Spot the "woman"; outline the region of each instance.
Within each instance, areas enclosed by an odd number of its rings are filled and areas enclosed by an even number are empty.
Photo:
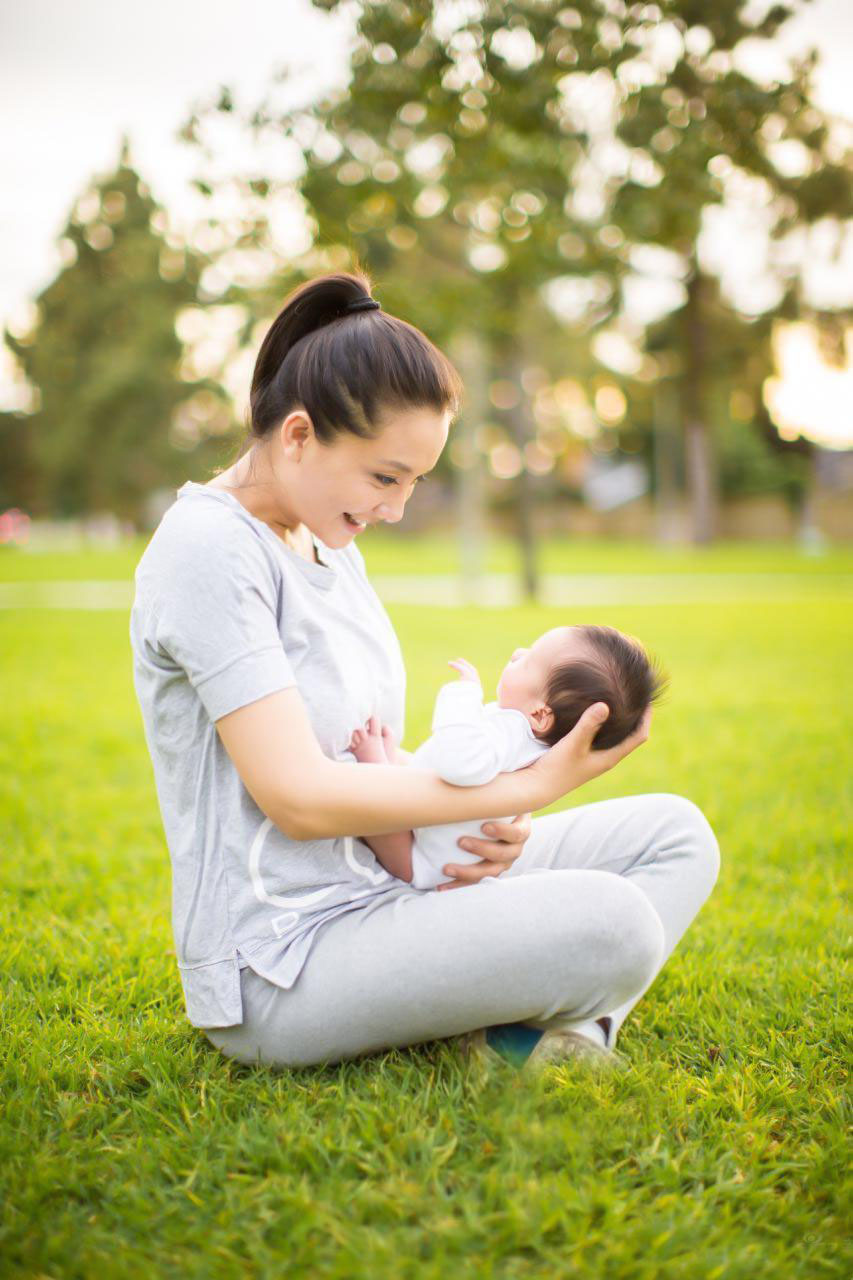
[[[375,713],[402,741],[406,673],[391,622],[368,582],[356,538],[368,524],[399,521],[416,481],[435,467],[461,394],[456,371],[420,331],[382,311],[363,276],[343,274],[314,279],[292,294],[262,343],[251,387],[251,448],[206,485],[187,482],[163,518],[138,566],[131,624],[135,679],[173,868],[173,927],[189,1019],[223,1052],[240,1060],[302,1066],[515,1022],[543,1032],[536,1053],[609,1052],[623,1019],[653,979],[713,887],[720,864],[716,841],[702,813],[682,797],[648,795],[593,804],[534,819],[529,812],[548,805],[614,765],[648,736],[648,722],[620,748],[592,752],[590,743],[608,709],[591,707],[572,733],[528,768],[462,789],[409,765],[357,765],[348,749],[353,731]],[[385,872],[362,837],[423,825],[510,814],[515,822],[484,823],[478,863],[444,869],[454,879],[439,891],[419,891]]]

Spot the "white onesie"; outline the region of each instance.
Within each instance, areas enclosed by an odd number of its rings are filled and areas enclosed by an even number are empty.
[[[432,734],[413,754],[413,764],[436,771],[444,781],[461,786],[473,786],[488,783],[499,773],[519,769],[528,765],[549,749],[548,745],[536,738],[524,713],[517,709],[500,707],[496,701],[484,704],[481,684],[468,680],[459,680],[444,685],[437,694],[432,723]],[[415,828],[412,850],[413,888],[430,889],[453,878],[442,874],[442,866],[449,862],[467,864],[479,861],[481,856],[461,849],[456,841],[464,834],[484,839],[480,820]],[[511,821],[514,815],[495,821]]]

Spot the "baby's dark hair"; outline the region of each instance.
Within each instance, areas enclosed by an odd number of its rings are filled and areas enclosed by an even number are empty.
[[[582,637],[590,656],[556,664],[547,680],[545,699],[554,714],[554,722],[549,731],[540,735],[541,740],[552,746],[570,732],[584,711],[595,702],[605,702],[610,709],[610,714],[592,741],[593,749],[604,749],[618,745],[636,729],[647,707],[659,699],[667,685],[667,679],[638,642],[609,627],[588,625],[574,628]]]

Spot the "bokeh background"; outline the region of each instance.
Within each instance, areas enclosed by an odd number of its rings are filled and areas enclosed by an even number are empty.
[[[150,530],[184,478],[204,479],[231,459],[243,428],[251,366],[262,334],[291,287],[315,273],[363,265],[385,307],[419,325],[451,354],[465,377],[468,399],[438,473],[415,494],[399,533],[456,532],[468,587],[486,570],[490,530],[518,546],[524,591],[541,590],[537,541],[546,534],[706,544],[715,539],[772,539],[812,551],[853,538],[853,251],[851,174],[853,19],[845,0],[786,5],[723,5],[704,15],[695,5],[413,3],[249,2],[238,15],[225,3],[151,4],[143,17],[94,0],[71,9],[42,1],[3,15],[4,186],[0,211],[0,292],[4,333],[0,403],[0,539],[33,548],[63,537],[107,540]]]

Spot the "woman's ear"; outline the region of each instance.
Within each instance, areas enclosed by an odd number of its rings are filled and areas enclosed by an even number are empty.
[[[293,461],[299,461],[305,447],[314,436],[313,423],[305,410],[299,409],[290,413],[284,421],[280,429],[280,437],[283,454]]]

